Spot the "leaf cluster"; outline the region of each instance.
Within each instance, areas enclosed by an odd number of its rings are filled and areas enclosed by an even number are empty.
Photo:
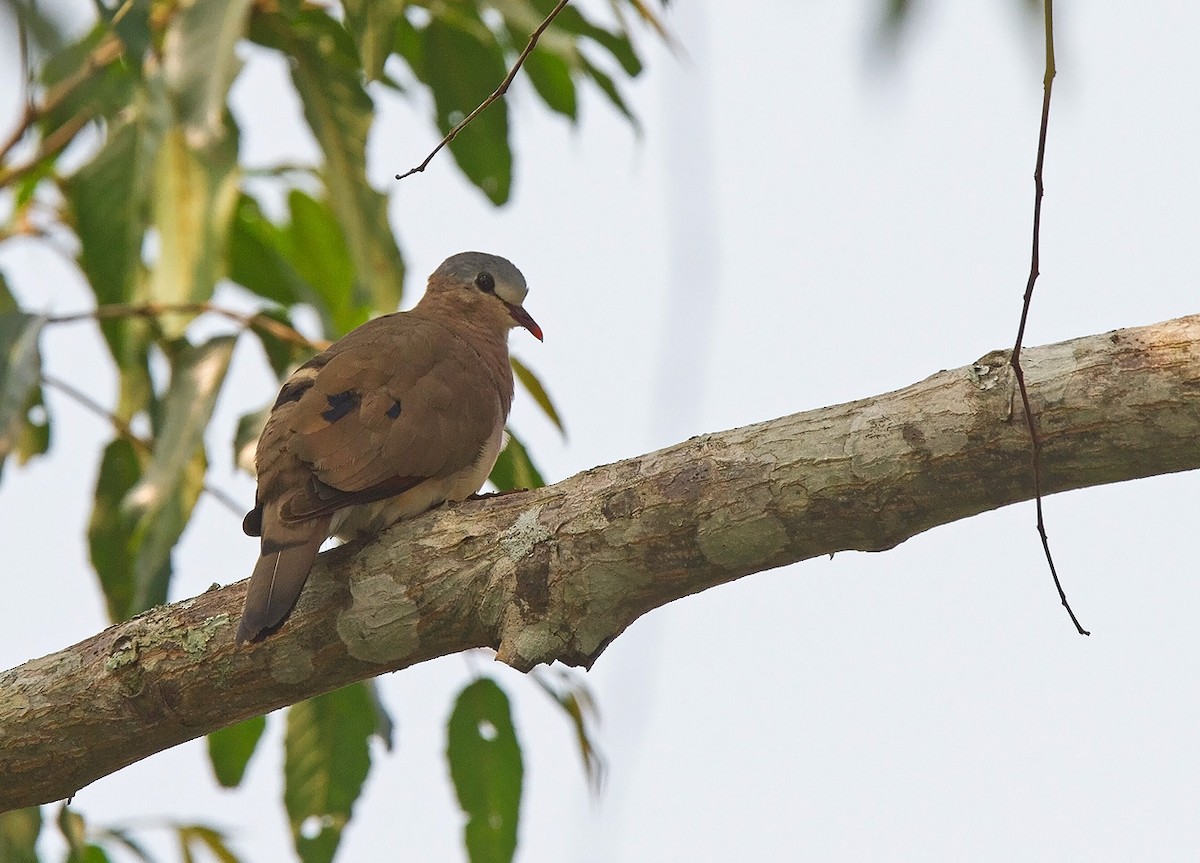
[[[92,563],[112,621],[122,620],[168,600],[174,551],[203,492],[236,506],[209,483],[213,411],[237,350],[259,350],[280,379],[324,344],[399,304],[406,270],[389,218],[389,195],[368,181],[367,146],[380,100],[406,99],[444,134],[491,93],[554,4],[549,0],[345,0],[341,3],[292,0],[97,0],[95,21],[70,36],[43,3],[6,0],[0,11],[20,24],[4,36],[22,59],[24,111],[0,143],[0,243],[31,239],[68,256],[95,301],[85,313],[55,316],[40,313],[37,286],[0,271],[0,468],[47,454],[61,423],[47,389],[107,419],[114,434],[100,455],[87,538]],[[370,767],[373,736],[390,746],[390,720],[371,684],[361,684],[292,707],[286,716],[284,800],[297,852],[304,861],[332,860]],[[481,678],[464,689],[450,721],[448,758],[468,820],[465,839],[472,860],[512,858],[521,785],[520,752],[503,691]],[[662,28],[641,0],[611,0],[608,22],[570,6],[560,12],[522,65],[532,94],[550,111],[576,123],[580,87],[591,86],[633,123],[620,83],[643,71],[625,17]],[[313,164],[247,167],[239,156],[240,129],[229,96],[248,56],[265,51],[282,57],[320,156]],[[478,116],[447,147],[466,180],[497,206],[511,195],[514,163],[508,106],[501,99]],[[91,323],[102,335],[119,385],[111,405],[48,373],[44,337],[52,328]],[[56,820],[72,861],[106,861],[114,848],[150,860],[129,829],[94,829],[66,805]],[[208,751],[219,784],[239,785],[266,725],[261,716],[211,735]],[[0,860],[36,860],[43,813],[29,809],[0,816]],[[520,440],[511,434],[491,479],[498,489],[540,486],[543,479]],[[237,860],[219,831],[209,826],[172,824],[184,861],[202,852],[223,861]],[[596,761],[581,705],[592,703],[575,681],[549,690],[579,733],[586,764]],[[229,432],[234,463],[249,470],[266,409],[248,414]],[[563,424],[543,385],[528,367],[514,360],[517,379],[560,430]],[[242,314],[221,302],[231,297],[256,311]],[[316,319],[317,331],[303,332],[296,321]],[[499,737],[479,738],[485,722]]]

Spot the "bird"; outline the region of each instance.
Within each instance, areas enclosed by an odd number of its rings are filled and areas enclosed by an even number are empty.
[[[321,545],[330,537],[349,540],[373,535],[400,520],[411,518],[445,502],[463,500],[480,490],[498,458],[515,387],[507,344],[511,329],[522,326],[541,342],[543,331],[522,305],[528,292],[524,276],[508,259],[473,250],[448,257],[430,276],[424,296],[411,310],[385,315],[364,323],[297,368],[283,384],[258,441],[255,458],[257,485],[255,505],[243,520],[244,533],[260,538],[260,555],[252,573],[236,638],[238,644],[258,641],[280,628],[294,607]]]

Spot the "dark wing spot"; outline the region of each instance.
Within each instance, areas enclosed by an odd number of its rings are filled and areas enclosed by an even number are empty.
[[[313,386],[314,380],[313,375],[303,377],[293,377],[286,382],[281,389],[272,409],[277,408],[284,404],[297,401]]]
[[[330,407],[321,414],[328,423],[333,423],[343,418],[358,406],[361,397],[355,390],[347,390],[326,397]]]
[[[385,412],[389,419],[396,419],[400,416],[401,410],[401,403],[399,399],[396,399],[391,407]]]

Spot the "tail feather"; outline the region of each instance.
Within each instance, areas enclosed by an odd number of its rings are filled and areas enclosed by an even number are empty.
[[[239,644],[261,638],[280,626],[293,609],[324,538],[323,534],[313,539],[263,554],[259,559],[252,574],[236,639]]]

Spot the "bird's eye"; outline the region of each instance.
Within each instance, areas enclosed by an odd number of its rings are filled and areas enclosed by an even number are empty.
[[[480,272],[475,279],[475,285],[482,291],[486,293],[493,293],[495,286],[494,277],[489,272]]]

